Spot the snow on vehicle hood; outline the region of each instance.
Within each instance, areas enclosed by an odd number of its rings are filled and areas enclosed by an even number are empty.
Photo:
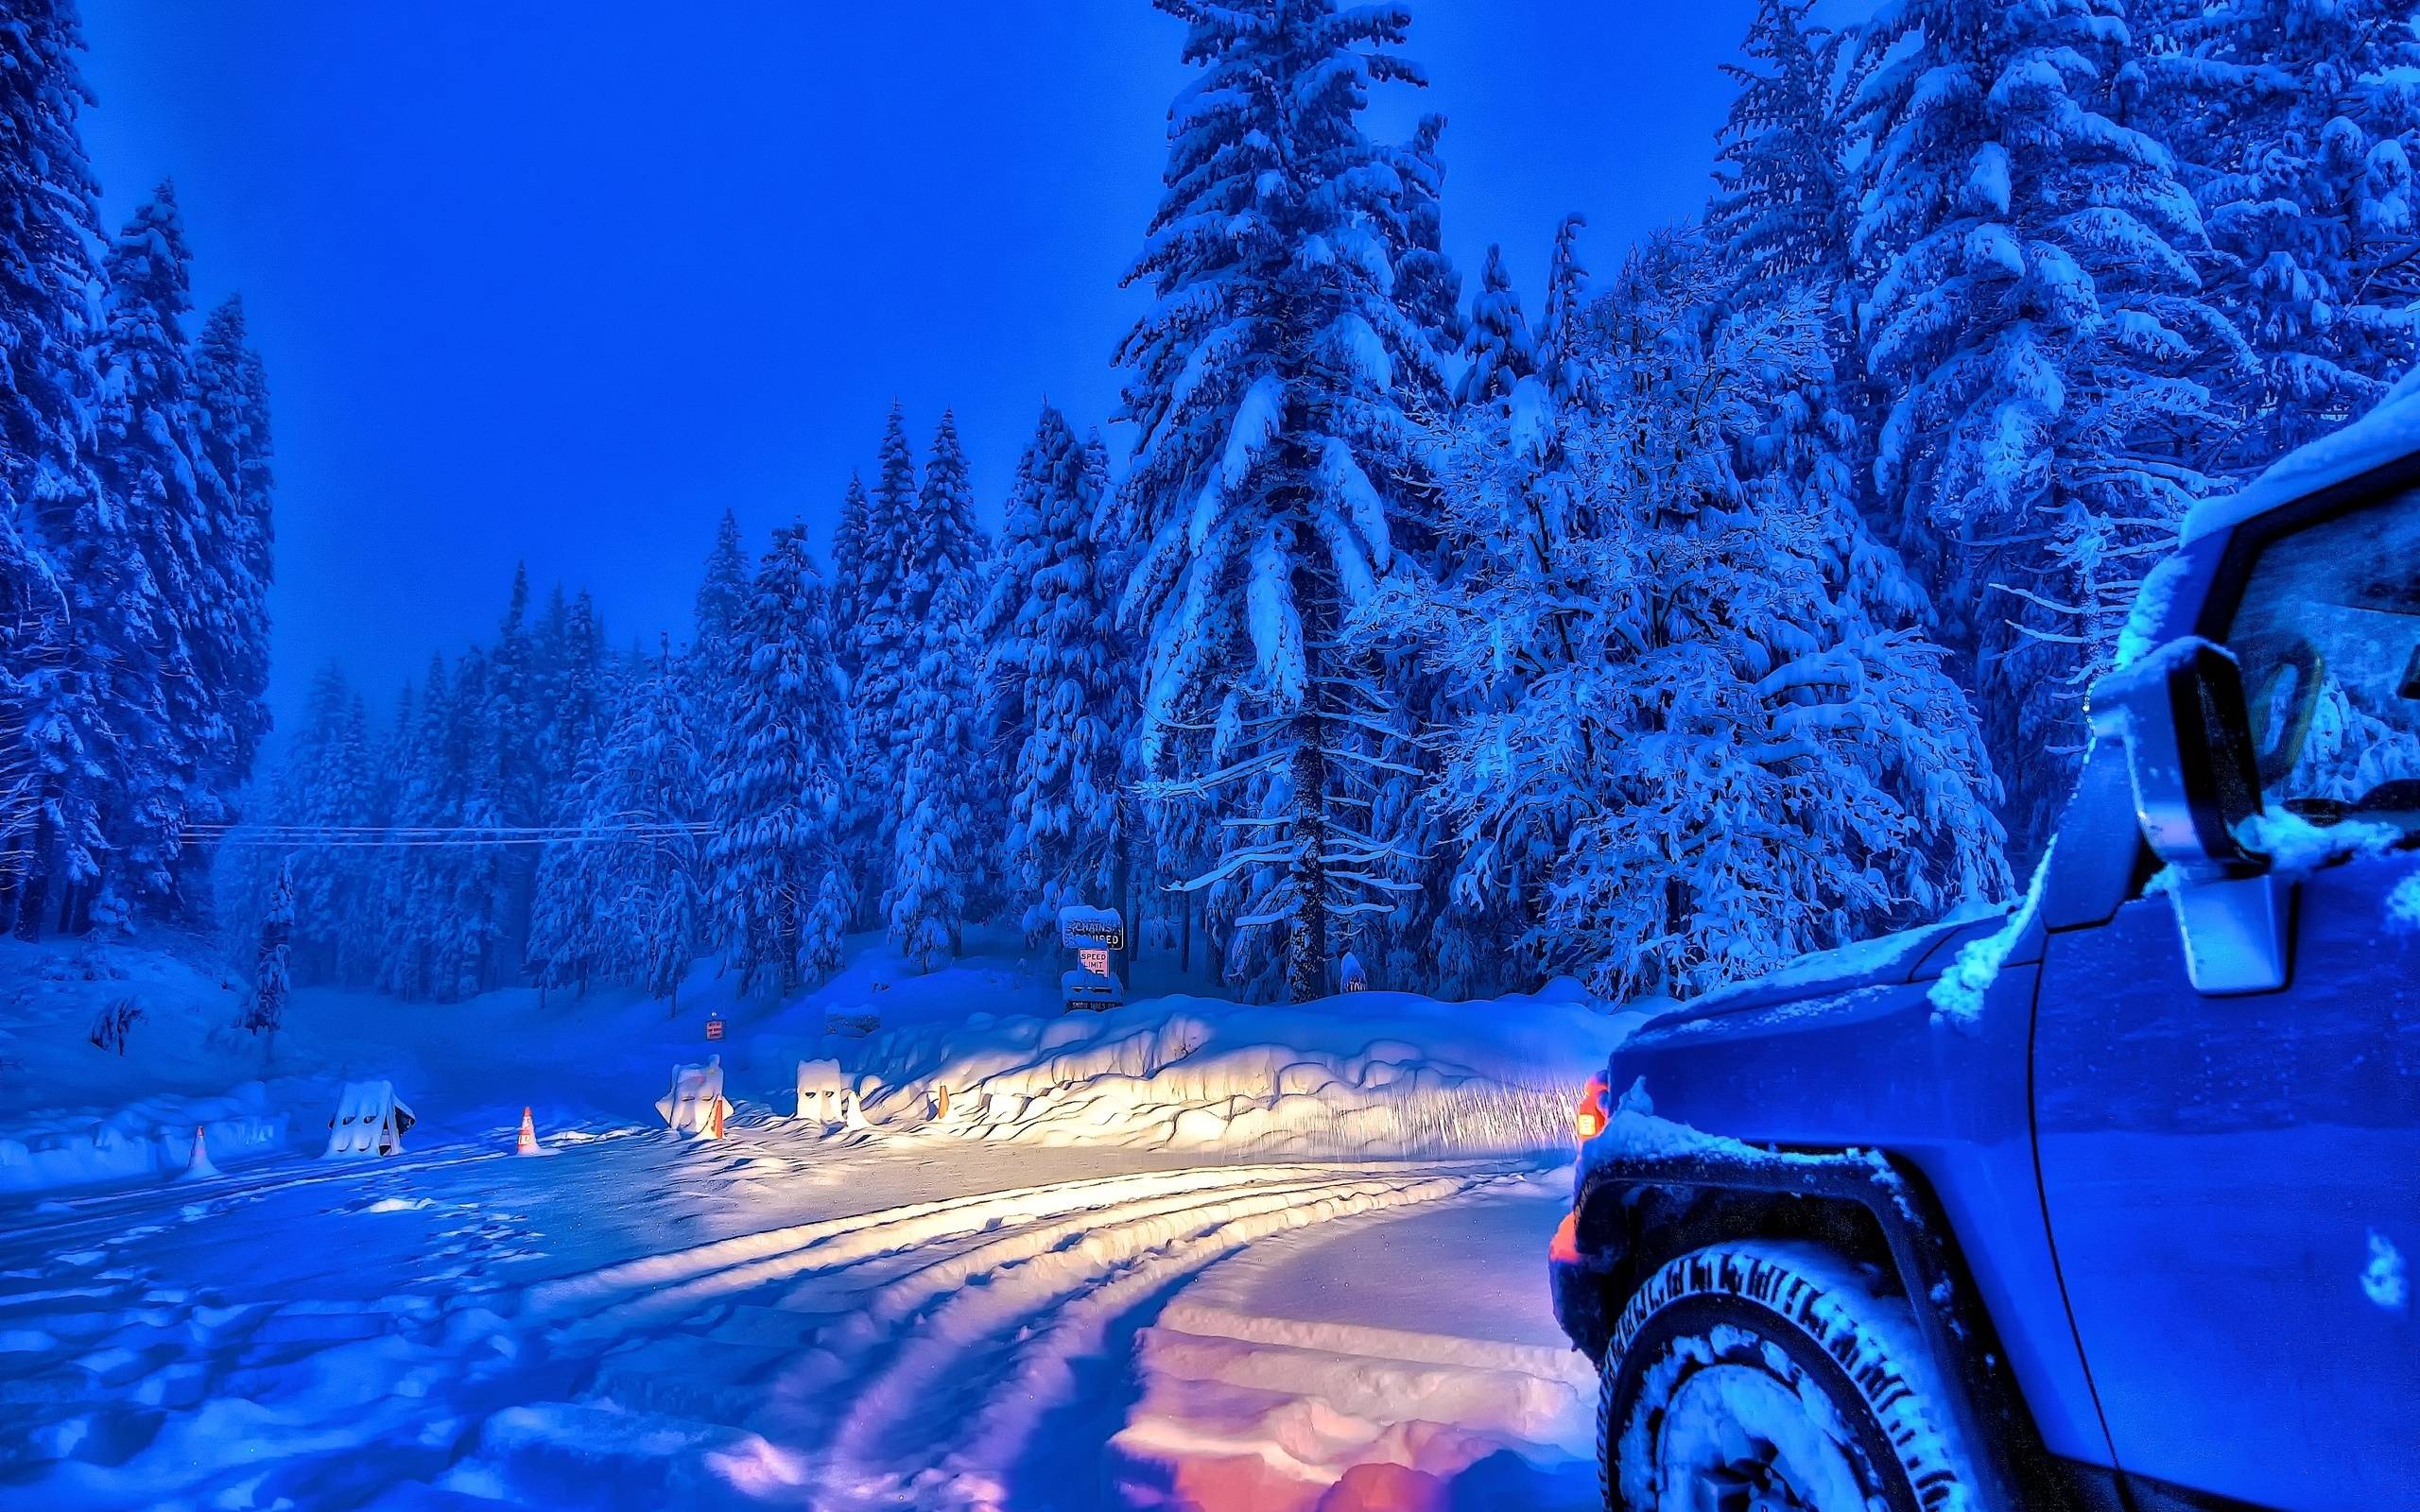
[[[2399,380],[2369,413],[2331,434],[2287,454],[2240,492],[2202,502],[2187,515],[2181,537],[2186,545],[2236,525],[2269,509],[2386,466],[2420,451],[2420,369]]]
[[[2007,914],[2006,904],[1967,904],[1931,923],[1801,956],[1763,977],[1737,983],[1674,1007],[1641,1026],[1641,1034],[1689,1021],[1755,1009],[1873,987],[1910,982],[1939,943],[1980,921],[1999,919]]]

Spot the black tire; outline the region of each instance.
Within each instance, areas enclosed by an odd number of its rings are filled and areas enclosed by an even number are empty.
[[[1598,1435],[1602,1491],[1609,1512],[1985,1512],[1908,1305],[1819,1246],[1750,1241],[1701,1249],[1663,1265],[1624,1306],[1600,1369]]]

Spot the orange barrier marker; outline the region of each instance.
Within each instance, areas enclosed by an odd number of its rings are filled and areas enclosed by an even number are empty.
[[[536,1136],[531,1107],[525,1106],[524,1113],[519,1127],[515,1153],[519,1155],[535,1155],[544,1153]]]
[[[718,1095],[713,1098],[709,1115],[707,1137],[717,1140],[725,1139],[724,1100]]]

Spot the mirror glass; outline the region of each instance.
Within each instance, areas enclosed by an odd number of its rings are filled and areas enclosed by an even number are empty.
[[[2228,644],[2240,662],[2261,778],[2270,799],[2318,823],[2352,816],[2420,830],[2420,491],[2354,510],[2278,538],[2260,550],[2229,631]]]

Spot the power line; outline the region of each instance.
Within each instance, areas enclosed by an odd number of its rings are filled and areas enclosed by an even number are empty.
[[[315,847],[328,849],[401,849],[632,842],[702,838],[719,832],[719,826],[705,822],[666,823],[590,826],[356,826],[199,823],[185,826],[184,836],[189,842],[232,847]]]

